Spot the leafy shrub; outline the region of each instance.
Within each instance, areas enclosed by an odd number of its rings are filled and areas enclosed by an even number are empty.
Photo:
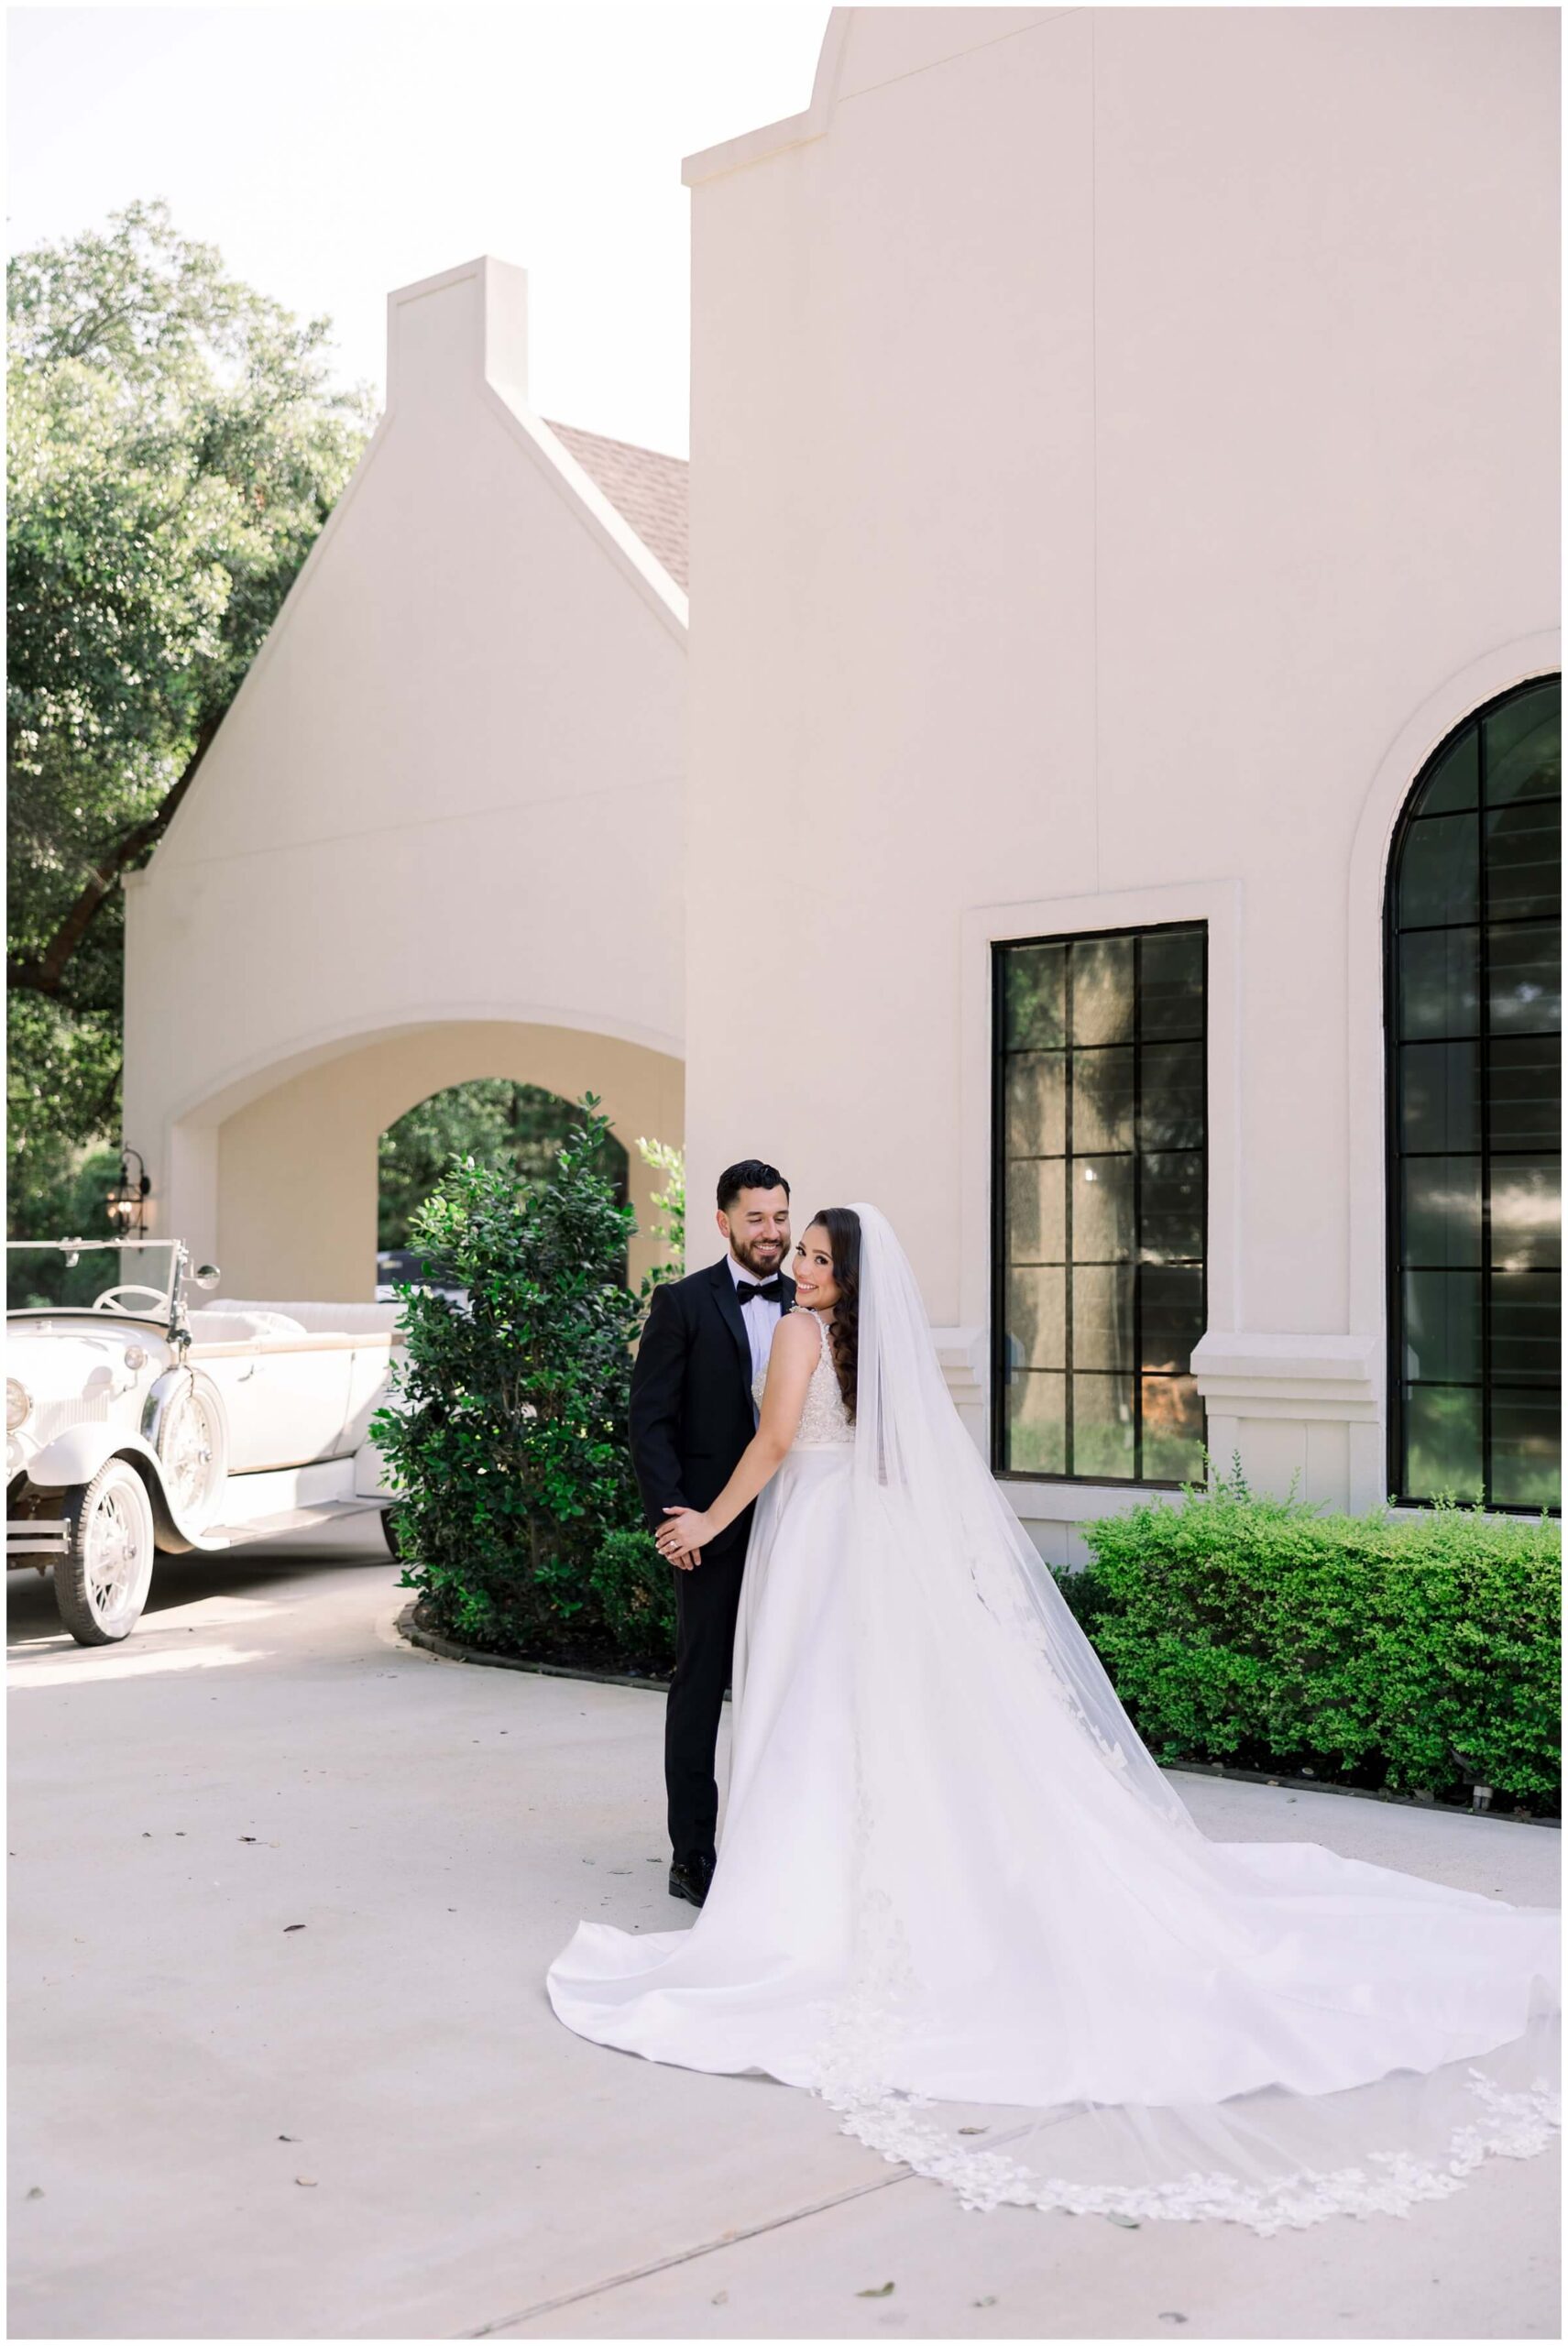
[[[671,1574],[648,1540],[632,1475],[628,1435],[630,1349],[640,1308],[625,1283],[626,1245],[634,1219],[600,1170],[609,1124],[586,1094],[579,1127],[537,1188],[466,1157],[453,1163],[410,1224],[413,1245],[468,1295],[466,1308],[448,1295],[400,1284],[407,1352],[390,1399],[370,1427],[403,1496],[394,1511],[405,1586],[421,1591],[422,1615],[433,1628],[477,1648],[594,1665],[667,1667],[673,1639]]]
[[[1237,1469],[1233,1478],[1186,1489],[1180,1504],[1155,1500],[1084,1527],[1091,1565],[1057,1577],[1143,1737],[1159,1760],[1214,1760],[1279,1772],[1309,1771],[1329,1781],[1460,1800],[1477,1781],[1532,1811],[1554,1811],[1559,1785],[1560,1543],[1555,1525],[1441,1504],[1418,1518],[1320,1516],[1306,1503],[1255,1496]]]
[[[660,1556],[641,1519],[635,1527],[609,1532],[601,1542],[589,1571],[589,1583],[606,1633],[622,1667],[666,1673],[673,1661],[675,1638],[675,1584],[674,1569]]]

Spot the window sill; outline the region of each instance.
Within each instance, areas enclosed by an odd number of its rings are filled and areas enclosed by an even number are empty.
[[[1180,1485],[1108,1483],[1063,1478],[1045,1479],[997,1474],[994,1478],[1021,1521],[1078,1524],[1155,1500],[1179,1501]]]

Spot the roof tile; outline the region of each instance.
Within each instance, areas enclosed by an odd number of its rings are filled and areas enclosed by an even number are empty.
[[[545,418],[547,426],[592,479],[684,593],[687,590],[687,464],[685,460]]]

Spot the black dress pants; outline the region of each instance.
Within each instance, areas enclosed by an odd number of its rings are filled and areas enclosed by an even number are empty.
[[[739,1532],[718,1555],[706,1550],[699,1565],[675,1573],[676,1660],[666,1700],[665,1767],[669,1830],[673,1854],[678,1862],[715,1852],[718,1810],[715,1755],[723,1699],[729,1678],[751,1510],[731,1529]]]

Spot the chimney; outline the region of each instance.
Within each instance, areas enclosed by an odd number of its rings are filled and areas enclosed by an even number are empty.
[[[390,292],[388,301],[388,412],[432,402],[446,403],[455,391],[486,380],[518,404],[527,404],[527,271],[487,255],[468,263]]]

